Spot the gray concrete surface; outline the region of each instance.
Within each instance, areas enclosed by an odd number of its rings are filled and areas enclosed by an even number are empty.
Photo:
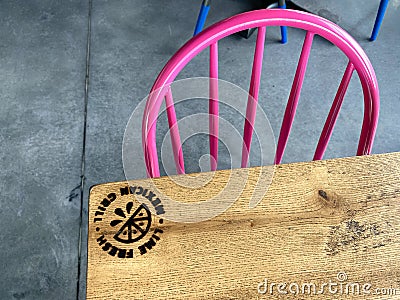
[[[83,119],[83,104],[86,32],[88,4],[81,1],[45,1],[1,1],[0,18],[0,87],[0,140],[1,144],[0,159],[1,164],[0,173],[0,299],[76,299],[78,271],[78,249],[80,218],[80,189]]]
[[[147,94],[158,73],[170,57],[192,34],[200,2],[154,0],[150,1],[128,0],[115,1],[97,0],[92,2],[91,15],[89,94],[87,108],[86,141],[83,146],[83,138],[85,103],[86,40],[88,33],[89,1],[19,1],[3,0],[0,12],[0,73],[1,83],[0,106],[1,177],[0,225],[3,230],[0,236],[0,299],[85,299],[87,207],[89,186],[103,182],[124,180],[121,153],[123,134],[130,115],[136,106]],[[369,56],[376,71],[381,91],[381,115],[373,152],[380,153],[400,150],[399,127],[398,119],[400,86],[398,72],[400,65],[400,34],[398,1],[392,1],[387,13],[377,41],[373,43],[367,41],[372,29],[378,3],[374,0],[364,1],[362,8],[345,0],[335,1],[307,1],[296,0],[297,4],[337,22],[358,40]],[[314,43],[298,113],[284,158],[285,162],[310,160],[318,136],[346,63],[345,57],[330,44],[316,38]],[[279,29],[273,28],[268,30],[260,97],[260,103],[270,119],[273,130],[277,135],[296,64],[305,33],[289,28],[289,44],[279,45]],[[361,125],[362,103],[360,85],[356,76],[352,81],[330,145],[326,157],[337,157],[354,155]],[[248,89],[255,36],[247,40],[234,36],[220,42],[220,77]],[[234,14],[259,7],[260,1],[225,0],[214,2],[207,21],[207,25]],[[185,149],[188,170],[198,170],[198,158],[206,152],[203,138],[186,142]],[[207,75],[207,55],[202,54],[185,68],[180,78]],[[194,102],[178,109],[178,114],[184,115],[205,109]],[[82,254],[80,266],[77,253],[82,210]],[[83,152],[85,156],[85,185],[80,185]],[[160,125],[159,138],[165,133]],[[236,127],[241,125],[232,118]]]

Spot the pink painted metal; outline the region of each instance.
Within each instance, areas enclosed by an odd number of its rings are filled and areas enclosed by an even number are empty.
[[[249,90],[249,94],[248,101],[246,109],[246,116],[244,128],[243,144],[242,149],[242,157],[241,166],[242,168],[247,167],[253,131],[253,126],[255,121],[257,104],[258,100],[259,90],[262,68],[266,30],[266,26],[262,27],[259,27],[257,37],[255,50],[253,62],[252,72]]]
[[[293,122],[297,108],[298,102],[300,96],[301,90],[303,83],[309,57],[311,49],[314,33],[309,31],[307,31],[296,71],[291,90],[285,112],[282,123],[279,137],[277,147],[275,159],[275,164],[280,164],[287,142]]]
[[[347,66],[343,76],[337,92],[326,121],[323,129],[314,155],[313,160],[321,160],[325,151],[330,138],[340,110],[342,103],[353,73],[354,69],[353,63],[349,62]]]
[[[166,103],[166,109],[171,136],[172,148],[175,160],[176,168],[178,174],[184,174],[185,172],[184,166],[184,162],[180,137],[176,116],[172,93],[171,89],[172,88],[168,87],[165,97]]]
[[[373,68],[366,54],[355,40],[346,32],[335,24],[318,16],[303,12],[284,9],[276,9],[270,10],[266,9],[243,13],[221,21],[209,27],[191,39],[177,51],[165,66],[157,78],[152,88],[152,92],[147,101],[142,124],[142,133],[143,147],[148,175],[152,177],[159,177],[159,172],[155,130],[158,115],[162,101],[168,90],[169,85],[190,60],[200,52],[225,37],[240,31],[255,27],[278,26],[285,26],[298,28],[307,31],[308,40],[305,38],[305,44],[311,42],[312,34],[317,34],[337,46],[349,59],[360,78],[364,96],[364,117],[357,151],[357,155],[370,154],[377,125],[379,110],[379,93],[377,81]],[[300,91],[295,85],[292,89],[293,95],[292,105],[288,105],[290,113],[288,119],[294,116],[293,105],[297,102],[296,98]],[[320,142],[317,147],[316,153],[323,152],[325,142]],[[329,127],[332,127],[336,119],[332,116],[328,118]],[[178,155],[174,158],[180,162],[181,154],[178,150]],[[183,173],[183,160],[178,166]],[[322,135],[326,136],[329,131],[324,129]],[[299,79],[304,75],[304,71],[299,72]],[[283,153],[285,143],[281,142],[282,152]],[[302,80],[295,79],[294,82],[302,83]],[[304,49],[301,56],[307,56]],[[344,93],[340,87],[338,94]],[[275,161],[280,162],[279,156]],[[171,117],[171,121],[177,121]],[[303,60],[300,58],[300,65]],[[171,114],[175,113],[171,109]],[[285,122],[283,125],[288,126]],[[343,88],[347,85],[343,84]]]
[[[217,42],[210,45],[210,68],[209,75],[210,79],[209,86],[209,131],[210,158],[210,166],[212,171],[215,171],[217,169],[218,155],[218,119],[219,115],[218,94],[218,47]]]

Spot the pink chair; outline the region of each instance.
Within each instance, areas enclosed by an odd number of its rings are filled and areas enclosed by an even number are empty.
[[[379,110],[379,94],[377,80],[372,66],[366,54],[355,40],[346,32],[335,24],[318,16],[302,12],[284,9],[265,9],[240,14],[216,23],[192,38],[173,55],[158,76],[150,92],[158,91],[148,97],[142,123],[142,140],[147,172],[150,177],[160,177],[157,149],[156,144],[156,123],[161,104],[165,97],[168,119],[171,130],[172,147],[178,174],[185,173],[183,156],[178,128],[173,101],[169,86],[188,62],[204,49],[209,48],[210,54],[210,78],[218,78],[218,41],[223,38],[234,33],[254,27],[258,28],[249,92],[249,99],[253,98],[257,101],[258,97],[263,56],[265,35],[267,26],[285,26],[298,28],[307,31],[282,123],[276,151],[275,163],[280,164],[285,149],[296,111],[314,35],[319,35],[334,44],[347,56],[349,60],[318,142],[313,160],[322,159],[333,129],[347,89],[354,70],[358,73],[361,83],[364,96],[364,117],[358,146],[357,155],[365,155],[370,154],[377,126]],[[216,171],[218,158],[218,86],[215,81],[210,80],[209,94],[210,154],[215,160],[211,159],[211,169]],[[256,111],[254,101],[248,101],[246,112],[246,119],[244,129],[241,167],[247,167]]]

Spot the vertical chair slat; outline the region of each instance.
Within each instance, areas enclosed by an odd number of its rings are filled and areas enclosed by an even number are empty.
[[[323,156],[332,133],[335,124],[340,110],[350,81],[354,70],[354,65],[349,61],[343,76],[332,105],[330,110],[326,121],[320,136],[314,156],[313,160],[321,160]]]
[[[217,169],[218,157],[218,129],[219,125],[218,120],[219,116],[218,93],[218,43],[210,44],[210,51],[209,86],[209,135],[210,157],[210,166],[212,171],[215,171]]]
[[[143,148],[146,167],[146,172],[149,178],[150,177],[159,177],[160,175],[159,170],[159,166],[157,158],[157,150],[155,145],[150,142],[153,139],[155,139],[155,128],[156,124],[154,122],[150,127],[150,131],[149,129],[147,136],[145,132],[142,132]]]
[[[245,120],[244,131],[242,153],[242,158],[241,167],[247,167],[250,148],[253,132],[253,128],[255,120],[259,90],[262,67],[265,41],[266,27],[259,27],[257,37],[254,55],[251,78],[249,92],[248,101],[246,111],[246,118]]]
[[[314,33],[307,31],[296,71],[288,101],[284,115],[278,141],[275,159],[275,164],[280,164],[287,142],[291,128],[295,115],[303,83],[308,61],[309,56],[312,44]]]
[[[158,159],[157,147],[155,142],[156,138],[156,124],[158,116],[158,111],[154,109],[154,104],[158,98],[163,99],[169,86],[157,89],[153,89],[150,93],[147,98],[146,104],[142,121],[142,144],[144,155],[145,162],[146,166],[146,172],[149,177],[159,177],[160,173]]]
[[[166,103],[166,108],[171,137],[172,148],[175,162],[176,168],[178,174],[185,174],[184,166],[184,162],[183,158],[182,147],[180,137],[176,116],[176,114],[173,101],[172,92],[170,87],[168,87],[166,93],[165,97]]]

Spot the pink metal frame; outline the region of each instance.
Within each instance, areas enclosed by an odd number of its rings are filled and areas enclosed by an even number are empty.
[[[321,134],[314,156],[314,160],[322,159],[336,121],[341,105],[354,70],[358,73],[364,94],[364,117],[358,146],[357,155],[363,155],[370,154],[377,126],[379,110],[379,93],[377,81],[373,68],[366,54],[355,40],[346,32],[335,24],[318,16],[302,12],[284,9],[265,9],[240,14],[219,22],[203,31],[191,39],[175,53],[165,66],[157,78],[152,88],[151,93],[147,101],[142,124],[142,133],[143,147],[148,175],[152,177],[159,177],[158,156],[156,146],[156,123],[162,101],[165,97],[175,161],[178,174],[184,173],[183,156],[171,90],[169,86],[174,80],[178,74],[193,57],[206,48],[210,46],[210,73],[209,98],[210,155],[215,159],[211,159],[211,170],[217,169],[218,152],[218,80],[218,41],[227,36],[246,29],[257,27],[258,31],[251,77],[244,132],[242,155],[242,167],[247,167],[258,98],[263,56],[266,27],[271,26],[285,26],[298,28],[307,31],[284,116],[278,141],[275,161],[276,165],[281,162],[295,115],[314,35],[318,35],[333,43],[348,57],[349,61]]]

